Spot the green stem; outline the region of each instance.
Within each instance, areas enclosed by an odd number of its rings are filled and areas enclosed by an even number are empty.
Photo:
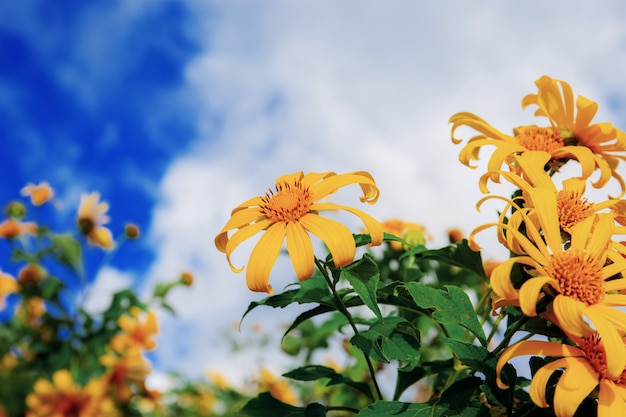
[[[335,286],[331,280],[325,267],[319,259],[315,258],[316,265],[327,283],[337,302],[339,310],[347,319],[355,335],[359,335],[359,331],[353,318],[342,299],[337,292]],[[368,367],[377,396],[377,399],[382,400],[383,396],[376,378],[376,373],[371,360],[365,352],[362,352]]]
[[[513,336],[531,317],[524,316],[514,323],[509,332],[500,343],[492,352],[497,355],[501,351],[505,349],[508,345],[510,341]]]

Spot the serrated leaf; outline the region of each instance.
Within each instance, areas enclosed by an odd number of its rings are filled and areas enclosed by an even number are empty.
[[[474,311],[474,308],[466,293],[459,287],[450,285],[443,290],[430,287],[418,282],[408,282],[405,286],[416,304],[420,307],[426,309],[433,309],[432,318],[441,324],[456,324],[465,328],[471,332],[476,336],[483,346],[487,345],[486,337]]]
[[[366,306],[373,312],[380,321],[384,321],[378,304],[376,295],[378,284],[380,281],[380,275],[378,267],[372,256],[366,253],[361,259],[346,267],[342,268],[341,276],[347,280],[355,291],[363,301]]]
[[[391,316],[386,318],[384,323],[378,322],[371,326],[368,330],[360,332],[351,339],[351,343],[375,360],[381,362],[388,363],[392,360],[406,361],[407,363],[401,370],[410,370],[417,366],[421,357],[420,350],[420,342],[418,330],[408,321],[400,317]]]
[[[259,394],[259,396],[251,400],[240,410],[236,414],[237,416],[260,417],[321,417],[325,416],[325,407],[320,404],[316,403],[311,404],[306,407],[296,407],[282,402],[274,398],[267,392]]]
[[[458,267],[470,273],[482,282],[487,282],[481,255],[480,252],[475,252],[469,247],[467,239],[463,239],[462,241],[445,247],[440,249],[430,250],[425,250],[419,247],[405,255],[415,255],[422,259],[429,259],[449,265]]]
[[[338,373],[334,369],[318,365],[308,365],[283,374],[283,376],[296,380],[303,381],[312,381],[325,378],[330,379],[326,386],[344,384],[364,394],[373,401],[374,399],[370,387],[367,383],[361,382],[356,382]]]

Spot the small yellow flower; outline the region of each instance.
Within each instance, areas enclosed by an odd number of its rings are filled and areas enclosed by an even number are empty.
[[[125,234],[128,239],[134,240],[138,238],[140,234],[140,230],[138,226],[134,224],[130,223],[129,223],[125,225]]]
[[[456,243],[462,241],[464,237],[464,235],[463,231],[458,228],[450,228],[452,229],[448,229],[447,234],[448,232],[448,238],[450,243]]]
[[[16,238],[23,235],[34,235],[37,233],[38,227],[36,223],[32,222],[25,222],[19,221],[13,218],[9,218],[0,223],[0,238],[4,238],[11,239]]]
[[[273,397],[283,402],[284,403],[294,405],[298,403],[298,398],[285,379],[279,379],[269,370],[263,367],[260,371],[260,377],[258,381],[259,387],[262,390],[268,390]]]
[[[385,232],[402,238],[413,246],[424,245],[427,239],[431,239],[427,233],[425,227],[419,224],[411,222],[406,222],[399,219],[391,219],[382,223]],[[396,241],[390,241],[389,244],[394,251],[399,251],[403,249],[403,245],[402,242]]]
[[[121,402],[129,401],[133,395],[133,386],[143,391],[145,380],[151,371],[149,364],[137,350],[127,350],[121,355],[110,352],[100,358],[100,363],[107,368],[103,378],[108,389],[112,394],[116,401]]]
[[[26,404],[27,408],[26,417],[96,417],[102,415],[100,412],[103,406],[103,383],[99,380],[93,380],[83,387],[76,384],[68,370],[63,369],[55,372],[52,377],[52,382],[46,379],[40,379],[34,384],[33,391],[26,398]]]
[[[622,369],[617,375],[610,375],[607,370],[607,363],[608,351],[605,347],[604,342],[598,333],[594,333],[586,337],[581,338],[571,335],[570,338],[575,342],[574,346],[565,344],[545,341],[522,341],[510,347],[502,353],[496,365],[497,383],[501,389],[506,389],[500,378],[501,370],[507,362],[513,358],[527,355],[552,357],[557,359],[549,362],[536,371],[532,379],[529,392],[532,400],[539,407],[548,407],[546,392],[549,378],[558,370],[564,370],[557,383],[554,393],[554,411],[557,417],[572,417],[581,403],[594,389],[598,388],[598,417],[609,417],[626,415],[626,370]],[[624,349],[623,341],[620,339],[615,341],[619,346],[610,350]]]
[[[321,173],[308,173],[299,172],[277,178],[275,191],[270,190],[265,196],[257,196],[241,204],[232,211],[232,216],[215,239],[216,248],[225,254],[233,272],[242,272],[243,268],[235,268],[230,261],[231,254],[242,242],[262,231],[265,232],[252,251],[246,273],[247,286],[253,291],[274,293],[269,281],[270,273],[286,237],[286,246],[298,279],[303,280],[308,278],[314,273],[314,253],[310,233],[321,239],[326,245],[332,255],[335,266],[340,267],[350,264],[354,259],[356,248],[353,236],[349,229],[340,223],[318,215],[322,211],[345,210],[357,216],[363,221],[371,236],[373,245],[381,245],[383,237],[383,229],[380,223],[362,211],[350,207],[320,201],[346,185],[359,184],[363,192],[362,202],[375,203],[379,195],[379,191],[371,175],[365,172],[355,172],[339,175],[331,172]],[[232,236],[227,236],[230,230],[236,230]]]
[[[51,200],[54,196],[54,191],[48,182],[41,182],[36,185],[32,183],[27,184],[21,191],[21,195],[26,197],[30,197],[32,205],[39,206]]]
[[[5,305],[5,300],[8,295],[18,292],[20,288],[18,283],[15,278],[8,274],[4,273],[0,270],[0,310],[4,309]]]
[[[183,272],[182,272],[180,276],[180,280],[183,284],[187,286],[191,286],[193,284],[194,280],[194,276],[191,272],[185,271]]]
[[[18,281],[23,284],[36,284],[40,282],[46,274],[46,270],[37,264],[29,263],[21,269],[18,274]]]
[[[81,196],[77,219],[78,226],[83,234],[86,235],[89,243],[100,247],[104,249],[112,249],[114,246],[111,231],[102,225],[108,223],[109,219],[105,213],[109,210],[109,204],[105,202],[100,202],[100,196],[98,192],[94,192],[90,194]]]
[[[133,306],[130,310],[132,318],[126,315],[121,316],[118,320],[118,324],[121,329],[122,333],[114,336],[110,342],[111,347],[117,352],[122,354],[129,350],[142,350],[140,349],[151,350],[156,346],[156,342],[153,340],[153,336],[157,334],[158,330],[158,326],[155,313],[152,311],[146,312],[145,319],[142,323],[141,316],[143,312],[139,307]]]

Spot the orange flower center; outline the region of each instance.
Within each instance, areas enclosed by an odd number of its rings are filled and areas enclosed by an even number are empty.
[[[534,151],[544,151],[550,153],[564,146],[565,146],[564,140],[558,132],[551,128],[544,128],[533,126],[526,126],[516,129],[516,137],[520,145],[529,150]]]
[[[559,282],[560,294],[565,296],[570,297],[589,305],[597,304],[604,297],[605,291],[605,282],[602,277],[602,269],[601,265],[584,252],[579,250],[570,250],[553,255],[551,261],[545,268],[547,274]]]
[[[591,337],[583,337],[580,346],[581,349],[585,352],[586,358],[590,365],[597,371],[601,378],[608,379],[607,370],[606,353],[598,333],[594,333]],[[626,381],[626,368],[619,377],[611,380],[616,383],[619,384]]]
[[[569,232],[570,228],[592,215],[593,211],[592,204],[585,198],[581,198],[578,192],[562,190],[557,195],[557,207],[560,226],[564,231]]]
[[[309,212],[312,200],[308,187],[304,186],[299,182],[290,183],[285,182],[276,184],[276,193],[270,189],[262,199],[260,206],[261,213],[271,221],[275,223],[282,222],[296,221]]]

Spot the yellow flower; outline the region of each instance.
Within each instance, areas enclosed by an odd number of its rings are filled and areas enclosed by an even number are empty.
[[[298,401],[298,397],[291,388],[286,380],[277,378],[271,371],[265,368],[260,369],[259,388],[262,390],[268,390],[273,397],[287,404],[295,405]]]
[[[26,399],[27,410],[26,417],[100,417],[103,403],[103,386],[101,380],[93,380],[84,387],[75,384],[69,371],[63,368],[55,372],[52,377],[52,383],[46,379],[40,379],[34,384],[33,392],[28,395]]]
[[[78,211],[77,222],[82,233],[87,236],[88,242],[94,245],[99,246],[104,249],[112,249],[114,245],[112,237],[111,231],[102,225],[108,223],[109,219],[105,213],[109,210],[109,206],[107,202],[100,202],[100,196],[98,192],[94,192],[88,195],[82,195]]]
[[[403,221],[399,219],[391,219],[382,223],[385,232],[402,238],[408,242],[407,237],[411,237],[411,242],[414,246],[423,245],[430,236],[427,236],[425,227],[416,223]],[[402,242],[396,241],[390,241],[389,244],[394,251],[399,251],[403,249],[403,245]]]
[[[4,309],[5,305],[5,300],[8,295],[18,292],[20,288],[18,282],[11,275],[4,273],[0,270],[0,310]]]
[[[609,213],[596,214],[578,223],[570,229],[571,239],[565,249],[562,244],[555,200],[549,189],[533,189],[534,201],[540,201],[538,197],[543,194],[543,205],[536,210],[540,228],[529,221],[524,223],[528,237],[524,236],[515,227],[505,226],[507,233],[515,236],[521,256],[513,257],[503,262],[492,271],[491,282],[495,297],[492,304],[494,309],[507,305],[518,305],[526,316],[533,317],[537,315],[537,304],[548,302],[544,316],[550,319],[553,315],[563,329],[578,337],[588,336],[593,330],[586,320],[597,330],[607,345],[609,374],[616,378],[626,365],[626,350],[620,340],[618,329],[626,331],[626,313],[612,307],[626,305],[626,295],[615,293],[626,288],[626,279],[618,275],[626,269],[626,260],[621,254],[624,250],[621,245],[611,240],[615,227],[613,215]],[[530,277],[516,289],[510,278],[513,264],[522,264]]]
[[[449,121],[452,125],[452,141],[457,144],[463,141],[454,136],[456,130],[460,127],[465,126],[476,130],[479,134],[469,139],[459,154],[459,158],[462,163],[472,168],[471,161],[477,160],[479,151],[483,146],[492,145],[496,148],[488,163],[489,179],[495,182],[499,182],[499,175],[502,165],[506,163],[514,173],[516,168],[512,161],[513,156],[522,154],[529,151],[543,151],[551,155],[548,165],[551,171],[556,172],[563,163],[570,159],[577,160],[581,165],[583,178],[588,178],[598,166],[601,171],[600,178],[593,185],[598,188],[604,185],[610,179],[611,174],[620,181],[624,190],[623,180],[614,171],[618,160],[603,153],[596,155],[591,147],[572,142],[570,137],[564,137],[558,125],[553,122],[552,126],[547,127],[531,126],[522,126],[514,129],[513,136],[502,133],[481,118],[471,113],[462,112],[453,115]],[[522,103],[524,107],[533,103],[532,94],[526,96]],[[626,138],[622,138],[620,133],[619,146],[615,145],[614,151],[623,150],[622,143]],[[539,83],[541,98],[545,95],[543,83]],[[581,125],[587,118],[588,114],[584,114],[576,126]],[[544,116],[546,112],[536,111],[536,116]],[[613,127],[612,133],[617,131]]]
[[[501,370],[508,361],[518,356],[531,355],[535,356],[539,355],[559,358],[545,364],[533,376],[530,387],[530,397],[537,406],[545,408],[549,406],[546,400],[547,381],[556,370],[564,369],[555,387],[553,403],[556,417],[572,417],[582,402],[598,386],[598,417],[609,417],[626,415],[626,370],[622,369],[617,375],[610,375],[607,366],[608,349],[605,349],[605,342],[597,332],[586,337],[581,338],[570,336],[576,346],[546,341],[522,341],[510,347],[504,351],[498,360],[496,368],[497,378],[497,384],[503,389],[507,388],[500,378]],[[624,349],[623,342],[620,338],[616,342],[619,346],[613,349]]]
[[[502,171],[498,173],[521,190],[522,196],[514,201],[498,196],[487,196],[478,203],[479,208],[484,201],[491,199],[500,199],[507,202],[507,206],[501,213],[499,221],[502,224],[506,223],[510,228],[518,229],[523,222],[531,221],[539,228],[536,207],[543,206],[546,195],[542,192],[532,191],[536,188],[542,188],[547,194],[549,189],[552,194],[549,198],[556,200],[556,207],[559,224],[562,231],[568,234],[573,226],[582,221],[605,209],[610,208],[617,219],[625,211],[626,206],[619,204],[619,200],[611,199],[596,203],[592,203],[585,196],[586,182],[583,178],[574,177],[563,181],[561,190],[557,189],[550,175],[543,168],[550,158],[548,153],[540,151],[530,151],[513,158],[515,164],[519,169],[519,174]],[[499,228],[499,240],[509,249],[515,253],[519,254],[521,249],[516,244],[515,234],[506,233],[506,228]],[[491,174],[486,172],[481,179],[481,186],[482,192],[488,192],[486,185],[482,181]],[[515,208],[509,218],[505,221],[509,208]],[[616,229],[616,233],[623,233]]]
[[[118,353],[125,353],[127,349],[136,350],[144,349],[149,350],[154,348],[156,344],[152,337],[158,333],[158,326],[155,313],[151,311],[147,312],[143,323],[140,319],[142,311],[139,307],[133,306],[130,310],[132,318],[126,315],[121,316],[118,320],[118,325],[121,329],[122,333],[114,336],[110,342],[111,347]]]
[[[23,187],[21,191],[21,195],[28,197],[30,197],[32,205],[39,206],[51,200],[54,196],[54,191],[48,182],[41,182],[37,185],[30,183]]]
[[[544,75],[536,81],[539,93],[527,95],[522,101],[522,108],[532,104],[539,106],[534,115],[547,117],[554,128],[558,130],[565,140],[574,144],[584,146],[603,159],[606,163],[597,165],[602,169],[601,177],[594,186],[601,187],[607,182],[611,175],[619,181],[624,191],[625,187],[623,180],[615,170],[620,159],[625,159],[626,143],[626,133],[616,128],[610,123],[591,123],[598,110],[598,104],[582,96],[578,96],[574,104],[574,95],[570,86],[567,82],[549,77]]]
[[[303,174],[303,171],[277,178],[275,191],[269,190],[264,197],[257,196],[241,204],[232,211],[232,216],[215,239],[216,248],[225,254],[233,272],[242,272],[243,268],[235,268],[230,261],[230,256],[240,243],[260,232],[265,232],[252,251],[246,273],[247,286],[253,291],[274,293],[269,281],[270,272],[279,254],[285,237],[287,249],[297,276],[301,280],[309,278],[314,272],[314,252],[309,232],[321,239],[326,245],[332,255],[335,266],[339,267],[347,265],[353,261],[356,250],[354,239],[349,229],[340,223],[318,215],[321,211],[344,210],[356,215],[362,220],[371,235],[372,245],[381,245],[383,237],[383,230],[380,223],[362,211],[346,206],[329,203],[318,202],[342,187],[352,184],[359,184],[363,192],[362,202],[374,203],[378,200],[379,191],[371,175],[365,172],[356,172],[338,175],[332,172]],[[228,232],[236,229],[235,233],[229,237]]]
[[[12,239],[26,234],[33,235],[37,233],[38,227],[36,223],[32,222],[24,222],[17,220],[13,218],[10,218],[0,223],[0,238],[5,238]]]
[[[127,350],[121,356],[111,352],[101,357],[99,362],[108,369],[103,378],[108,388],[111,392],[116,401],[129,401],[133,395],[133,386],[143,390],[146,377],[150,372],[150,366],[137,350]]]
[[[194,276],[191,272],[187,271],[183,271],[180,276],[180,282],[187,286],[191,286],[193,284],[194,280]]]

